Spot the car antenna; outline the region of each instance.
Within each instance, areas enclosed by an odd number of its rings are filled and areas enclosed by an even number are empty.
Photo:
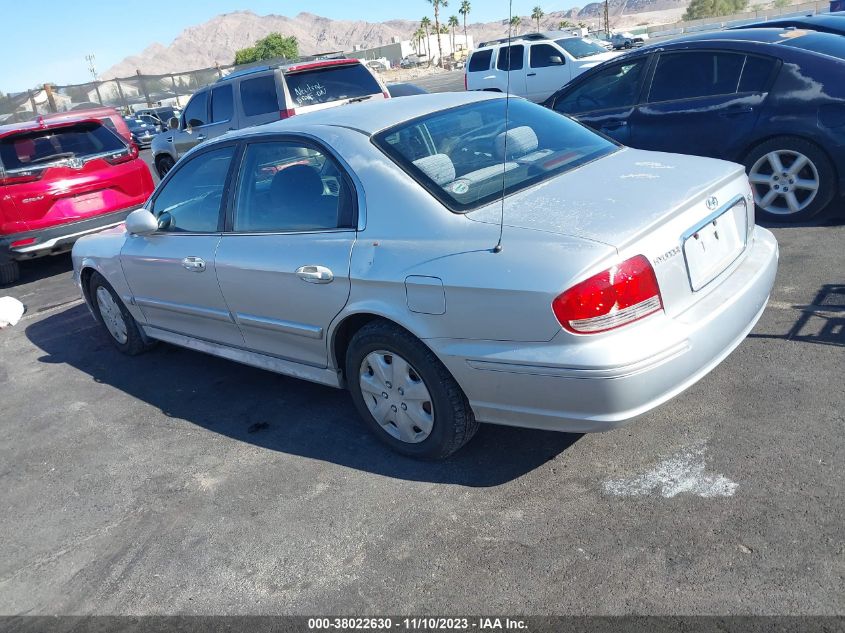
[[[512,19],[512,6],[513,0],[509,0],[508,40],[507,57],[508,70],[507,68],[505,107],[505,123],[503,149],[502,182],[502,195],[500,213],[499,234],[497,244],[493,249],[493,253],[500,253],[503,249],[502,243],[504,216],[507,157],[508,124],[510,89],[510,80],[513,50],[511,45],[513,24]]]

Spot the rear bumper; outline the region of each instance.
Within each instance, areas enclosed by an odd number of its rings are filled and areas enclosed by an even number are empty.
[[[96,216],[82,221],[59,225],[45,229],[30,231],[9,235],[0,236],[0,263],[11,260],[25,260],[69,251],[77,240],[83,236],[116,226],[123,222],[129,214],[138,207],[131,207],[117,212]],[[13,247],[14,243],[32,239],[36,241]]]
[[[759,319],[766,305],[776,274],[778,254],[777,243],[770,232],[757,226],[751,248],[740,265],[710,293],[685,312],[674,317],[655,317],[602,338],[596,337],[588,345],[573,345],[571,337],[563,333],[548,343],[521,344],[484,341],[427,341],[451,371],[464,390],[479,421],[513,426],[573,432],[590,432],[610,430],[674,397],[703,377],[735,349]]]

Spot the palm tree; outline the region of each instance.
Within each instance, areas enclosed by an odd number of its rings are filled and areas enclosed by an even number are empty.
[[[449,16],[448,25],[451,29],[451,34],[452,36],[451,41],[451,45],[453,53],[454,54],[456,48],[455,41],[455,28],[459,26],[459,21],[456,15]]]
[[[441,29],[439,19],[439,8],[448,6],[448,0],[427,0],[434,8],[435,27],[435,31],[437,34],[437,38],[439,58],[439,64],[442,68],[443,64],[441,34]]]
[[[463,27],[465,39],[465,45],[468,49],[467,26],[466,21],[471,9],[471,5],[470,0],[462,0],[459,12],[462,16],[463,20]]]
[[[534,7],[531,16],[531,18],[535,20],[537,25],[537,31],[541,30],[540,29],[540,21],[545,15],[541,7],[539,5]]]
[[[418,27],[413,34],[417,55],[420,55],[421,44],[426,35],[424,30]]]
[[[510,25],[513,31],[513,34],[516,35],[518,34],[518,30],[521,23],[521,17],[514,15],[510,20]]]
[[[424,30],[425,38],[426,57],[429,65],[431,63],[429,31],[431,25],[431,21],[428,16],[424,16],[420,23],[422,29]]]

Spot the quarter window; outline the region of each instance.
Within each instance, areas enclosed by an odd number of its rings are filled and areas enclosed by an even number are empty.
[[[599,72],[556,100],[554,109],[560,113],[572,114],[612,108],[621,108],[633,106],[637,103],[640,85],[640,81],[645,65],[645,59],[639,59],[634,61],[609,67],[603,71]]]
[[[268,142],[249,145],[244,155],[233,227],[235,232],[282,232],[324,230],[354,227],[354,199],[351,188],[336,162],[314,147],[294,142]]]
[[[154,201],[153,213],[159,220],[160,230],[170,232],[210,233],[219,231],[220,209],[226,180],[234,153],[234,145],[199,154],[191,159],[184,165],[180,167],[164,185]]]
[[[530,52],[530,68],[539,68],[562,65],[564,62],[562,53],[552,46],[548,44],[531,45]]]
[[[514,45],[507,47],[503,47],[499,49],[497,64],[497,69],[505,71],[510,71],[521,70],[523,67],[524,45]]]
[[[471,57],[469,63],[468,72],[472,72],[485,71],[490,69],[492,54],[492,49],[487,49],[474,52]]]
[[[240,92],[244,114],[248,116],[255,116],[280,111],[276,89],[276,83],[274,74],[269,74],[257,78],[242,80],[240,84]]]
[[[217,87],[212,90],[212,101],[211,105],[212,115],[211,120],[215,123],[228,121],[232,119],[234,111],[233,94],[231,83]]]
[[[185,112],[184,119],[188,127],[198,127],[208,124],[208,103],[207,105],[208,92],[204,91],[193,96],[187,106]]]
[[[649,97],[649,102],[671,101],[694,98],[733,94],[737,92],[745,57],[739,54],[716,52],[667,53],[660,56],[653,79]]]

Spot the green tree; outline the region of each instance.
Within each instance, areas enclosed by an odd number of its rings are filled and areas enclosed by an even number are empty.
[[[431,21],[426,15],[420,22],[421,27],[424,31],[425,35],[425,44],[427,60],[430,66],[431,61],[430,40],[430,36],[429,32],[431,25]]]
[[[424,30],[420,27],[418,27],[413,35],[414,42],[417,55],[421,54],[422,43],[426,35]]]
[[[460,5],[459,12],[463,19],[463,27],[465,39],[465,43],[468,47],[467,28],[467,17],[471,10],[471,5],[470,0],[462,0],[461,7]]]
[[[509,23],[514,35],[518,34],[519,27],[521,23],[521,17],[516,15],[511,18]]]
[[[434,10],[435,26],[435,31],[437,35],[438,50],[439,56],[439,65],[443,67],[443,61],[441,35],[441,28],[439,20],[439,8],[448,6],[448,0],[426,0],[432,5]]]
[[[458,17],[454,15],[450,16],[448,21],[448,25],[451,29],[451,45],[453,53],[454,54],[456,48],[455,41],[455,29],[460,25]]]
[[[692,0],[683,16],[683,19],[689,21],[703,18],[716,17],[737,13],[746,9],[748,5],[748,0]]]
[[[536,21],[537,31],[541,30],[540,29],[540,20],[544,17],[545,13],[539,5],[534,7],[531,16],[532,19]]]
[[[561,20],[563,21],[560,21],[558,26],[559,30],[563,30],[570,27],[574,26],[574,24],[573,23],[566,20]]]
[[[298,43],[294,36],[285,37],[279,33],[274,32],[259,40],[251,47],[246,48],[236,51],[234,63],[239,65],[258,61],[278,58],[295,59],[299,56]]]
[[[773,6],[776,8],[783,8],[788,6],[791,4],[790,0],[774,0]]]

